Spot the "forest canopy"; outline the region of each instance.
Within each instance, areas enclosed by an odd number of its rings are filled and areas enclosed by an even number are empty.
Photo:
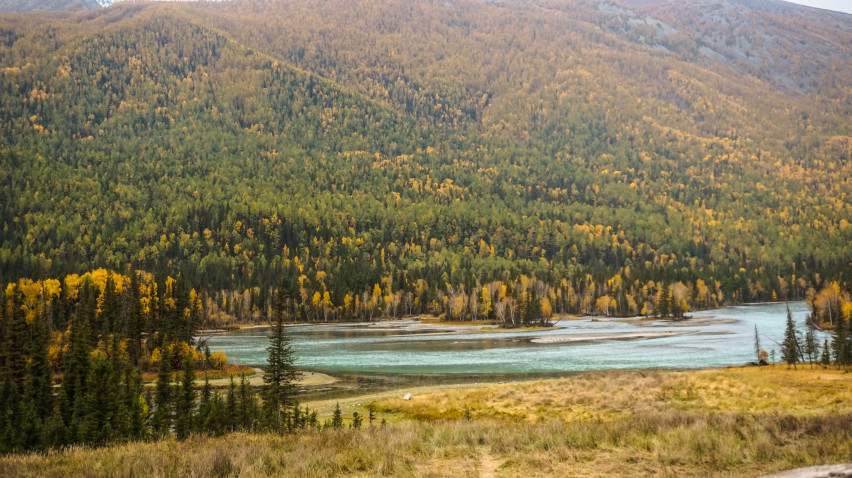
[[[124,5],[78,14],[0,16],[0,279],[56,279],[97,269],[147,271],[159,282],[177,275],[199,294],[204,316],[215,324],[268,318],[273,288],[283,283],[293,320],[347,320],[430,312],[454,320],[487,319],[513,323],[539,322],[558,312],[616,315],[671,314],[733,302],[815,297],[830,283],[847,291],[852,257],[852,170],[850,21],[842,16],[774,15],[727,1],[740,28],[728,39],[712,15],[697,24],[688,10],[577,1],[505,2],[315,1]],[[775,44],[760,45],[762,31],[778,36]],[[816,39],[817,24],[829,33]]]

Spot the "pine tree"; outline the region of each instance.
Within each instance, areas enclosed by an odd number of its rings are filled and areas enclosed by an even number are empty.
[[[93,292],[88,280],[81,285],[79,301],[76,313],[71,322],[67,356],[63,374],[62,387],[68,401],[67,414],[64,418],[65,423],[70,425],[73,429],[66,435],[69,439],[76,436],[76,432],[73,428],[77,421],[72,420],[72,416],[81,405],[80,401],[86,392],[89,366],[89,359],[92,346],[90,339],[90,321],[94,312],[91,307],[92,303],[87,297]]]
[[[64,392],[60,390],[54,402],[54,407],[49,418],[45,422],[43,429],[43,442],[47,447],[58,448],[67,444],[66,439],[66,426],[63,417],[65,408],[67,408],[67,399]]]
[[[6,354],[7,364],[7,371],[14,381],[18,391],[23,392],[27,376],[29,357],[31,349],[30,328],[27,323],[25,312],[23,308],[23,296],[16,284],[12,289],[9,299],[11,312],[6,330],[6,341],[3,345]]]
[[[835,363],[839,366],[849,365],[850,355],[851,354],[849,342],[850,338],[847,334],[847,328],[845,322],[849,322],[852,323],[852,321],[845,321],[841,318],[840,318],[834,328],[832,347],[835,359]]]
[[[118,382],[113,362],[108,359],[102,352],[98,351],[93,356],[88,379],[88,388],[84,396],[78,421],[79,439],[86,444],[103,445],[117,438],[120,397],[118,391]]]
[[[233,431],[237,430],[238,422],[238,417],[237,390],[233,375],[231,375],[227,398],[226,399],[224,418],[225,418],[224,425],[224,429],[227,431]]]
[[[210,409],[205,419],[204,428],[207,432],[217,436],[226,430],[227,416],[225,404],[221,395],[218,390],[213,392],[210,404]]]
[[[202,388],[198,409],[197,418],[197,428],[200,432],[207,433],[212,433],[208,425],[212,411],[212,389],[207,371],[205,369],[204,380],[204,385]]]
[[[342,413],[340,408],[339,401],[335,407],[332,418],[331,423],[331,427],[334,429],[341,429],[343,426],[343,422]]]
[[[125,312],[126,316],[126,334],[129,339],[128,348],[129,361],[135,366],[139,364],[139,359],[142,355],[142,335],[145,330],[144,316],[140,300],[140,286],[138,273],[134,271],[130,275],[130,283],[126,290],[127,303]]]
[[[178,439],[182,440],[186,438],[193,432],[194,424],[195,380],[194,364],[191,357],[184,358],[184,372],[182,377],[178,394],[175,404],[175,431]]]
[[[796,368],[796,364],[799,360],[799,348],[798,341],[796,334],[795,324],[792,318],[792,316],[788,306],[787,309],[787,316],[785,332],[781,347],[782,360]]]
[[[828,366],[831,364],[830,349],[831,351],[830,345],[828,339],[825,339],[824,343],[822,347],[822,353],[820,361],[823,366]]]
[[[264,371],[263,404],[263,410],[264,420],[268,429],[282,433],[284,428],[281,416],[281,408],[293,405],[294,400],[296,372],[293,365],[294,357],[289,334],[283,324],[284,318],[285,299],[283,289],[279,288],[275,298],[273,310],[275,322],[268,336],[269,344],[267,348],[268,356],[268,364]]]
[[[0,385],[0,418],[0,452],[10,452],[21,448],[22,441],[20,437],[21,421],[21,397],[13,379],[8,374]]]
[[[805,336],[805,345],[804,352],[808,357],[811,368],[813,367],[814,358],[819,356],[819,345],[816,341],[815,334],[813,330],[808,330]]]
[[[29,362],[27,367],[26,400],[28,402],[27,407],[32,407],[32,433],[39,435],[31,437],[30,442],[39,444],[43,443],[41,426],[43,420],[47,420],[53,412],[52,372],[48,362],[47,340],[47,332],[41,319],[36,317],[32,327],[32,342]]]
[[[125,364],[124,395],[123,399],[127,413],[127,422],[126,429],[128,438],[136,440],[147,439],[149,435],[148,424],[149,426],[150,411],[147,403],[142,394],[142,379],[138,369],[129,364]]]
[[[104,336],[115,333],[118,320],[118,314],[120,309],[119,302],[119,296],[115,289],[116,285],[112,273],[108,273],[105,284],[101,306],[101,313],[98,322],[101,327],[97,332]]]
[[[158,369],[155,393],[155,408],[152,419],[152,427],[155,433],[159,436],[166,436],[171,433],[172,415],[171,407],[173,395],[170,376],[171,372],[171,368],[170,364],[171,358],[167,347],[163,347]]]

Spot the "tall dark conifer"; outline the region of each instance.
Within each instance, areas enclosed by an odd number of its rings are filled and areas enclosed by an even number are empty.
[[[104,336],[117,332],[117,326],[120,309],[120,297],[116,290],[116,284],[112,273],[108,273],[105,284],[101,306],[100,317],[98,322],[102,329],[97,332]]]
[[[196,378],[192,358],[188,356],[184,360],[183,374],[181,378],[180,386],[177,397],[175,401],[175,431],[178,439],[186,439],[194,430],[195,417],[194,414],[194,405],[196,396],[195,389]]]
[[[77,430],[79,439],[84,443],[98,445],[105,444],[119,437],[120,427],[119,418],[121,414],[120,403],[119,381],[117,377],[114,362],[99,350],[93,354],[91,365],[87,382],[88,386],[80,407]]]
[[[799,360],[799,346],[794,322],[788,306],[787,308],[787,317],[784,337],[781,346],[782,359],[789,365],[793,365],[796,369],[796,364]]]
[[[92,289],[87,281],[81,286],[77,312],[70,323],[70,334],[63,372],[62,387],[69,405],[66,410],[65,423],[72,424],[71,416],[81,403],[77,403],[86,392],[89,367],[89,358],[92,347],[90,339],[90,322],[94,311],[91,307],[91,303],[89,299]],[[73,429],[69,435],[73,437],[76,433]]]
[[[167,347],[162,348],[162,355],[158,367],[154,404],[155,408],[152,418],[152,427],[154,432],[159,436],[167,436],[171,433],[172,419],[172,402],[173,394],[171,382],[171,358]]]
[[[274,298],[273,314],[274,324],[270,330],[268,338],[269,344],[267,348],[268,356],[268,364],[264,370],[263,407],[264,422],[268,428],[279,433],[283,433],[285,426],[281,417],[282,408],[292,406],[295,402],[294,398],[296,374],[294,366],[294,357],[289,334],[284,325],[286,299],[283,288],[279,288]]]
[[[27,369],[27,396],[32,402],[39,417],[47,418],[53,413],[53,387],[52,372],[48,360],[48,340],[47,331],[42,320],[38,318],[32,323],[32,345],[30,358]]]

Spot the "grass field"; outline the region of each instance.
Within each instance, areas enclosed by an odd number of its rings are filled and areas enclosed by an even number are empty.
[[[567,378],[503,384],[423,387],[349,398],[339,403],[349,417],[354,409],[364,414],[371,403],[388,425],[336,431],[315,431],[285,436],[234,434],[217,438],[195,437],[183,442],[133,443],[98,449],[75,448],[44,454],[13,455],[0,458],[0,476],[504,476],[755,476],[800,466],[852,460],[852,374],[840,370],[772,367],[692,371],[643,371],[587,373]],[[321,401],[308,404],[327,416],[335,402]],[[403,393],[413,393],[413,400],[402,400]]]

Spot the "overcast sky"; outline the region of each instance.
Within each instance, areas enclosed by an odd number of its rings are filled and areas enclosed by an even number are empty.
[[[785,0],[790,2],[824,9],[844,12],[848,13],[852,13],[852,0]]]

